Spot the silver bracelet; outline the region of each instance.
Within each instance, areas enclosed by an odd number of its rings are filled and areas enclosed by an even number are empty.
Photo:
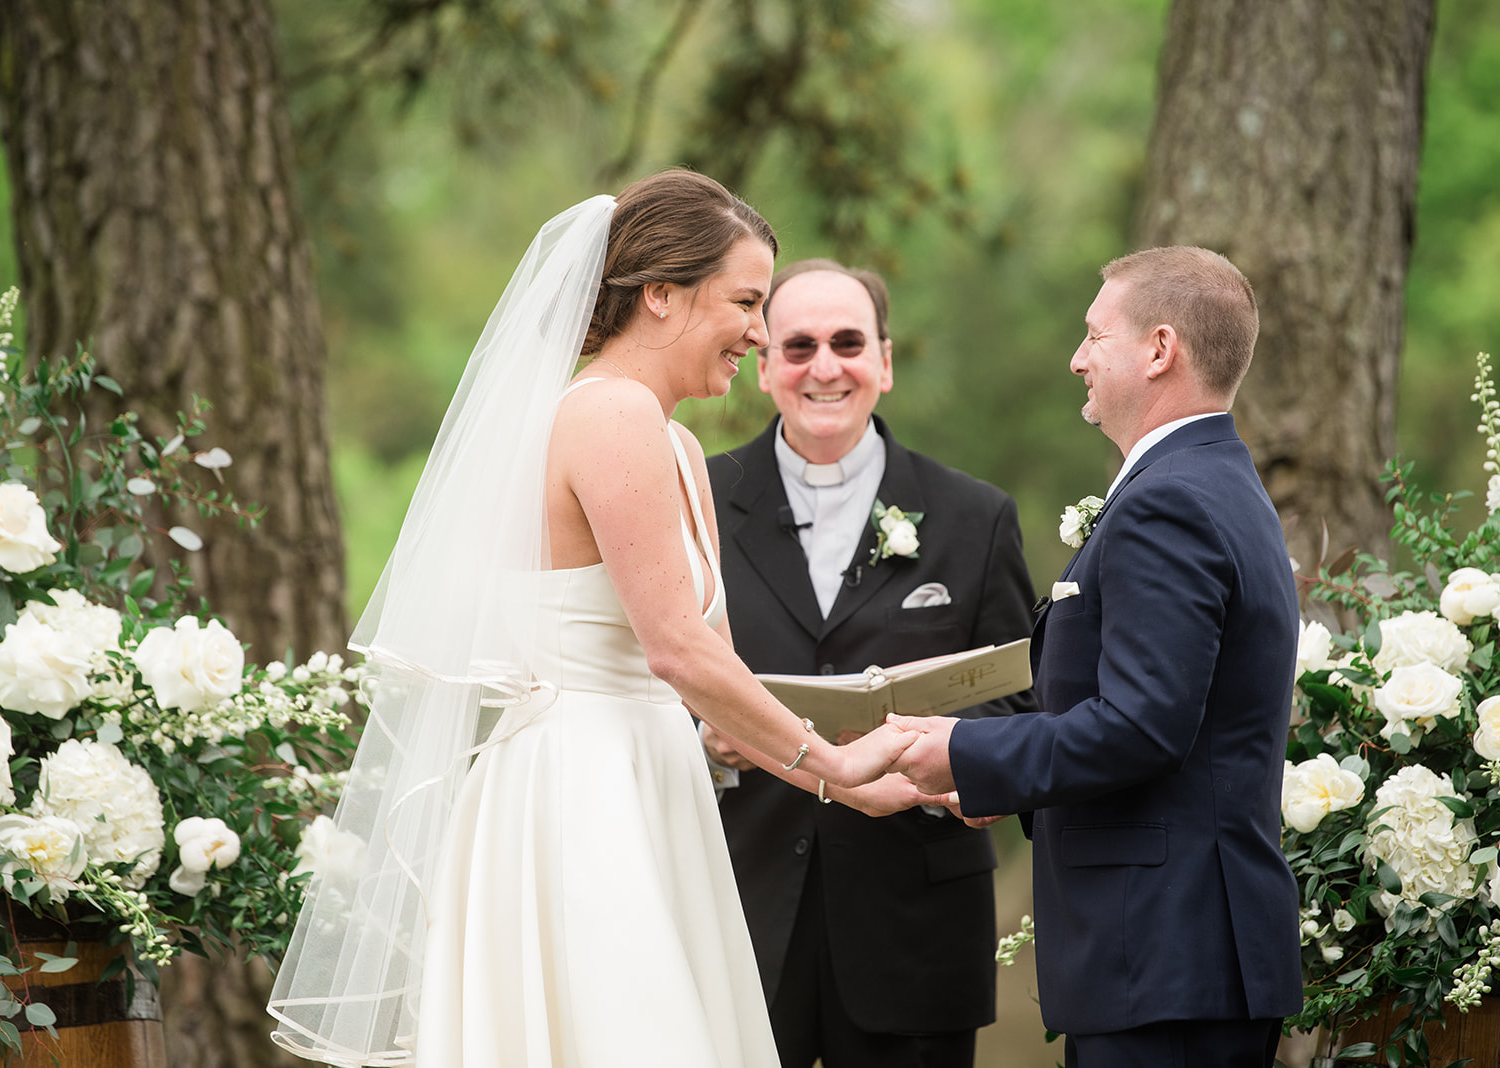
[[[825,796],[825,780],[819,779],[818,798],[821,803],[826,805],[832,803],[833,799]]]
[[[810,745],[804,742],[799,748],[797,755],[790,764],[782,764],[783,769],[788,772],[796,769],[803,759],[810,752]],[[811,734],[814,730],[814,726],[812,720],[805,717],[802,721],[805,730]]]

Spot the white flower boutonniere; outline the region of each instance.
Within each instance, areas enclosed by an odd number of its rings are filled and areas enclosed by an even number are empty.
[[[877,546],[872,550],[871,566],[892,555],[912,558],[918,557],[919,541],[915,527],[923,520],[924,512],[906,512],[895,506],[886,507],[877,497],[874,503],[871,514],[871,521],[878,534]]]
[[[1076,549],[1082,546],[1092,531],[1095,522],[1103,507],[1104,501],[1096,496],[1090,495],[1082,498],[1077,504],[1066,507],[1062,514],[1059,529],[1059,538],[1070,547]]]

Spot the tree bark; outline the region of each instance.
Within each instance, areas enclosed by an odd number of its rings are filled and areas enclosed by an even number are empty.
[[[331,478],[323,396],[324,347],[307,242],[297,206],[293,151],[268,0],[8,0],[0,6],[0,115],[10,175],[29,353],[70,354],[84,340],[149,431],[165,435],[196,393],[213,403],[202,447],[224,445],[235,457],[226,480],[240,500],[265,505],[265,521],[253,532],[184,515],[173,519],[202,532],[207,547],[190,560],[195,587],[259,660],[342,648],[346,639],[340,530]],[[264,969],[190,961],[168,970],[164,993],[173,1068],[229,1068],[302,1063],[276,1051],[266,1037]]]
[[[1309,575],[1323,556],[1336,557],[1348,546],[1384,553],[1391,521],[1378,476],[1395,448],[1395,404],[1404,322],[1403,296],[1413,235],[1425,75],[1433,22],[1433,0],[1337,0],[1267,4],[1257,0],[1174,0],[1161,61],[1159,104],[1134,231],[1136,247],[1191,244],[1217,249],[1237,264],[1256,288],[1262,324],[1256,357],[1235,405],[1236,421],[1286,527],[1290,552]]]
[[[249,533],[224,522],[207,527],[194,515],[175,519],[205,534],[205,549],[189,557],[196,588],[259,660],[343,648],[346,637],[340,531],[330,472],[323,394],[324,347],[309,250],[297,206],[294,159],[270,9],[266,0],[118,0],[102,5],[80,0],[12,0],[0,7],[0,99],[30,353],[69,354],[78,340],[90,345],[102,372],[115,378],[149,430],[164,434],[196,394],[212,402],[202,446],[223,445],[235,456],[226,478],[238,499],[266,506],[264,524]]]

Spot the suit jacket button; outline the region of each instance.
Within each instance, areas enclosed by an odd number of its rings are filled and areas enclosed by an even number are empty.
[[[835,673],[835,668],[833,664],[827,663],[821,665],[820,672],[824,675],[831,675]]]
[[[809,852],[810,846],[810,840],[806,837],[799,837],[794,844],[794,853],[799,856],[805,855]]]

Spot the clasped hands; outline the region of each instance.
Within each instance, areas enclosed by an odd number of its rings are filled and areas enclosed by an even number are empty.
[[[844,746],[863,738],[867,746],[883,735],[888,742],[893,733],[917,736],[900,739],[893,759],[883,765],[887,772],[863,786],[838,791],[838,800],[872,816],[886,815],[920,805],[942,806],[972,827],[986,827],[1003,817],[965,817],[961,810],[948,757],[949,738],[957,720],[951,717],[912,717],[891,714],[883,725],[866,735],[845,730],[836,738],[836,744]],[[703,723],[700,732],[706,752],[716,763],[748,771],[757,767],[735,747],[733,740]]]

